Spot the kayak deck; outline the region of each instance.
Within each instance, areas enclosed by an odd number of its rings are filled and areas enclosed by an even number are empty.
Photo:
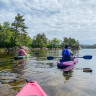
[[[16,96],[47,96],[45,92],[43,90],[39,85],[37,82],[33,81],[34,82],[28,82],[21,90]]]
[[[72,70],[75,65],[71,65],[67,66],[65,64],[66,67],[61,70],[65,71],[69,71]]]
[[[78,59],[76,57],[73,61],[69,61],[61,62],[61,60],[57,61],[57,66],[60,67],[71,65],[73,65],[77,63],[78,63]]]
[[[14,59],[26,59],[26,56],[15,56]],[[30,54],[28,54],[28,57],[30,57]]]

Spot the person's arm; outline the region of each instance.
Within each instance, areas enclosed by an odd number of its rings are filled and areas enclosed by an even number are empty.
[[[63,52],[64,53],[62,49],[62,56],[64,55]]]
[[[74,56],[72,55],[74,55],[72,51],[70,49],[70,55]]]
[[[28,56],[26,52],[24,51],[23,50],[24,55],[28,58]]]

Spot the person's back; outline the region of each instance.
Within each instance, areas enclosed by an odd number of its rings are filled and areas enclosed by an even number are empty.
[[[65,47],[62,52],[62,56],[63,56],[62,60],[65,61],[70,61],[71,60],[70,49],[68,49],[68,45],[65,45]]]
[[[70,49],[63,49],[62,53],[63,57],[65,55],[69,56],[70,55],[69,50]]]
[[[24,51],[25,50],[21,49],[19,51],[19,56],[24,56]]]
[[[28,57],[27,53],[25,51],[23,46],[20,46],[21,49],[19,51],[19,56],[24,56],[24,54],[27,58]]]
[[[71,58],[69,53],[69,49],[64,49],[62,52],[62,54],[63,58],[61,58],[65,61],[70,61],[70,57]]]

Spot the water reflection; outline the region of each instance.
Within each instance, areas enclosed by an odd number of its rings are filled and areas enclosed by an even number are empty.
[[[63,68],[58,68],[61,69],[63,71],[63,75],[65,78],[65,82],[63,83],[65,83],[72,77],[73,69],[73,67],[76,65],[71,65],[69,66],[63,66]]]
[[[1,54],[0,55],[0,93],[1,95],[0,96],[15,96],[16,95],[12,95],[18,93],[15,91],[18,91],[23,87],[20,85],[25,84],[25,78],[24,77],[22,78],[23,73],[24,75],[24,69],[26,64],[26,60],[14,60],[14,58],[13,54],[3,53]],[[1,91],[4,90],[5,90],[5,92]],[[9,91],[7,90],[11,90],[11,92]],[[11,95],[9,94],[11,93],[13,94]]]
[[[24,68],[25,63],[26,65],[26,60],[12,60],[14,61],[10,60],[6,61],[7,60],[3,61],[2,60],[2,64],[0,61],[0,80],[4,85],[4,81],[6,83],[7,81],[7,83],[11,81],[14,81],[14,79],[17,79],[18,75],[20,75],[24,74],[24,70],[23,72]]]
[[[17,91],[18,91],[23,87],[21,86],[20,88],[20,85],[25,83],[26,81],[24,79],[18,80],[14,79],[14,80],[9,82],[9,86],[10,85],[13,87],[11,88]]]
[[[53,63],[47,63],[50,67],[50,68],[54,67]]]
[[[37,81],[44,90],[48,95],[49,96],[88,96],[95,96],[96,94],[96,90],[95,92],[96,86],[96,81],[95,83],[96,77],[96,64],[93,62],[96,62],[96,58],[95,57],[91,60],[78,59],[79,63],[74,66],[68,66],[62,69],[58,69],[57,66],[57,64],[58,58],[54,59],[51,61],[48,60],[44,57],[53,56],[61,56],[62,51],[60,50],[38,50],[33,51],[33,49],[30,53],[31,57],[27,60],[15,60],[13,59],[14,55],[2,53],[0,57],[0,96],[16,96],[16,95],[21,88],[26,84],[26,79],[29,80],[33,80]],[[94,53],[95,55],[96,51],[89,50],[85,49],[87,50],[81,50],[75,54],[77,55],[75,56],[81,56],[86,55],[86,51],[89,54]],[[85,73],[81,70],[80,69],[86,68],[87,65],[87,68],[91,68],[93,70],[92,74],[87,74]],[[32,54],[35,52],[40,53],[38,54]],[[90,86],[92,86],[91,88],[90,90]],[[64,82],[65,79],[65,84]]]
[[[69,80],[70,78],[71,76],[72,78],[72,72],[74,71],[71,70],[69,71],[63,71],[63,75],[65,78],[65,80]]]
[[[22,60],[17,60],[13,61],[17,64],[13,66],[15,67],[12,69],[13,74],[15,72],[21,75],[24,74],[24,71],[23,71],[25,67],[26,63],[26,60],[20,59]],[[17,66],[17,67],[14,66],[18,65]]]

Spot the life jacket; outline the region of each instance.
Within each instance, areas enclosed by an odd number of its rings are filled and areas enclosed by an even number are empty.
[[[24,56],[23,49],[22,49],[20,50],[19,51],[19,56]]]
[[[65,61],[70,61],[71,57],[69,51],[69,49],[64,49],[62,52],[62,54],[63,58],[61,58]]]
[[[64,50],[66,49],[64,49],[62,52],[63,57],[65,55],[70,56],[69,49]]]

